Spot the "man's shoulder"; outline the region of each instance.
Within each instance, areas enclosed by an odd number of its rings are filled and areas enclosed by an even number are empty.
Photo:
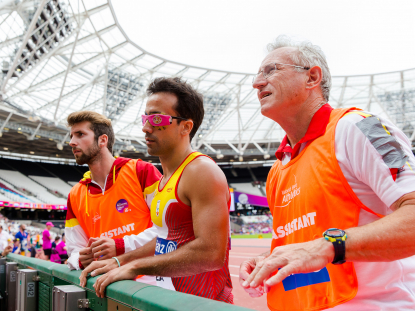
[[[369,117],[377,117],[376,115],[372,113],[367,111],[355,110],[351,110],[346,113],[343,117],[341,117],[337,125],[337,127],[342,126],[352,126],[361,121]]]
[[[198,170],[207,171],[211,169],[222,171],[218,165],[213,159],[206,155],[202,154],[200,154],[186,166],[186,169],[193,170]]]
[[[189,163],[184,170],[182,176],[188,180],[197,181],[198,184],[205,181],[210,182],[218,181],[223,180],[226,182],[226,178],[223,172],[214,160],[207,156],[201,155],[196,158]]]

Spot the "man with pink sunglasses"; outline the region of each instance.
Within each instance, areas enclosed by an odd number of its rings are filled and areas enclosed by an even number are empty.
[[[191,142],[203,120],[204,112],[202,95],[193,89],[191,85],[178,78],[156,78],[147,89],[148,97],[145,113],[142,117],[144,131],[149,154],[159,157],[164,174],[157,186],[151,205],[152,230],[156,231],[156,237],[151,241],[143,245],[137,245],[137,249],[113,259],[92,263],[81,275],[81,286],[85,286],[88,272],[93,276],[106,273],[98,278],[94,286],[98,297],[104,297],[105,288],[111,283],[119,280],[132,279],[139,274],[156,276],[158,286],[169,289],[229,303],[233,303],[232,286],[228,265],[229,251],[229,212],[230,194],[224,174],[212,159],[198,152],[192,151]]]

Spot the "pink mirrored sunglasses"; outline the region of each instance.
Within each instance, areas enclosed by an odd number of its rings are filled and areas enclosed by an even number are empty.
[[[143,127],[147,121],[153,126],[166,126],[172,124],[173,120],[174,119],[183,120],[187,121],[189,119],[187,119],[180,117],[158,114],[154,114],[150,115],[142,115],[142,121]]]

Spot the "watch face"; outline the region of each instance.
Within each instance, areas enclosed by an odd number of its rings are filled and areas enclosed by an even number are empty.
[[[343,235],[343,231],[338,229],[329,229],[327,232],[328,235],[334,237],[342,237]]]

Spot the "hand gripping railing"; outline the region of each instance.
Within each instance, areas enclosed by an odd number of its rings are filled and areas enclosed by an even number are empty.
[[[168,290],[155,286],[133,281],[124,281],[116,282],[108,286],[106,290],[106,298],[98,298],[95,293],[93,286],[97,277],[88,279],[86,287],[86,295],[89,302],[89,309],[95,311],[133,311],[137,310],[146,311],[159,311],[163,310],[184,311],[196,310],[201,311],[207,310],[230,311],[235,311],[252,310],[212,300],[178,292]],[[37,281],[39,282],[38,291],[38,311],[52,311],[52,305],[53,287],[61,285],[75,285],[79,286],[79,281],[80,271],[70,271],[66,265],[62,265],[34,258],[26,257],[10,253],[7,257],[7,261],[17,262],[19,268],[32,268],[38,271]]]

